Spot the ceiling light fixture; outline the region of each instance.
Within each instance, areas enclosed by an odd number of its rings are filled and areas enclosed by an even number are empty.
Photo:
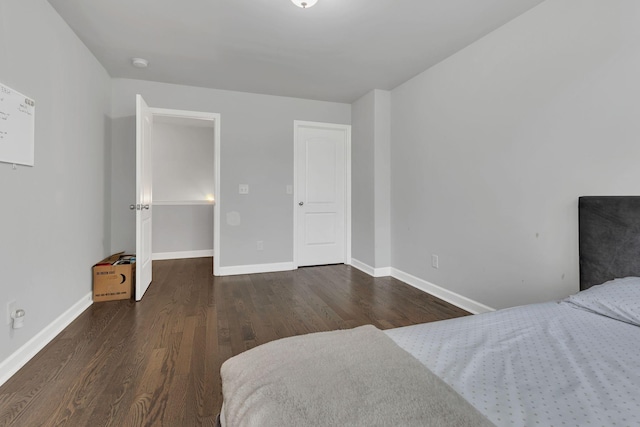
[[[148,60],[141,58],[132,58],[132,65],[137,68],[146,68],[148,65]]]
[[[313,6],[317,3],[318,0],[292,0],[293,3],[297,6],[304,9],[309,8]]]

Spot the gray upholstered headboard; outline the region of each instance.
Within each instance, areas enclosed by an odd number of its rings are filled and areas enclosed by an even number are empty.
[[[615,278],[630,276],[640,276],[640,196],[590,196],[579,198],[579,242],[580,264],[580,289],[582,290]]]

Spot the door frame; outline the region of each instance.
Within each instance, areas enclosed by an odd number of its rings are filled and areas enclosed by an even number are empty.
[[[186,119],[203,120],[212,121],[214,130],[214,203],[213,226],[214,230],[213,237],[213,275],[218,277],[220,268],[220,205],[221,201],[220,192],[220,167],[221,163],[220,154],[221,151],[220,146],[220,113],[215,113],[201,112],[173,109],[157,108],[149,107],[154,117],[158,116],[167,117],[177,117]]]
[[[297,158],[299,153],[298,144],[299,127],[316,127],[346,131],[345,152],[345,235],[345,256],[344,263],[350,265],[352,260],[351,253],[351,125],[329,123],[308,121],[294,120],[294,139],[293,161],[294,165],[293,186],[293,269],[299,268],[298,259],[298,208],[298,173]]]

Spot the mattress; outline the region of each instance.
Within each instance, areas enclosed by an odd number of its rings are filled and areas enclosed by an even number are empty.
[[[394,341],[447,383],[497,426],[525,426],[540,425],[585,426],[640,425],[640,327],[575,307],[565,302],[550,302],[519,307],[463,318],[393,329],[386,332]]]

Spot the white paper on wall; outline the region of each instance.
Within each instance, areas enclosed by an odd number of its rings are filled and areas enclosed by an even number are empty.
[[[0,84],[0,162],[34,166],[35,106],[35,101],[4,85]]]

